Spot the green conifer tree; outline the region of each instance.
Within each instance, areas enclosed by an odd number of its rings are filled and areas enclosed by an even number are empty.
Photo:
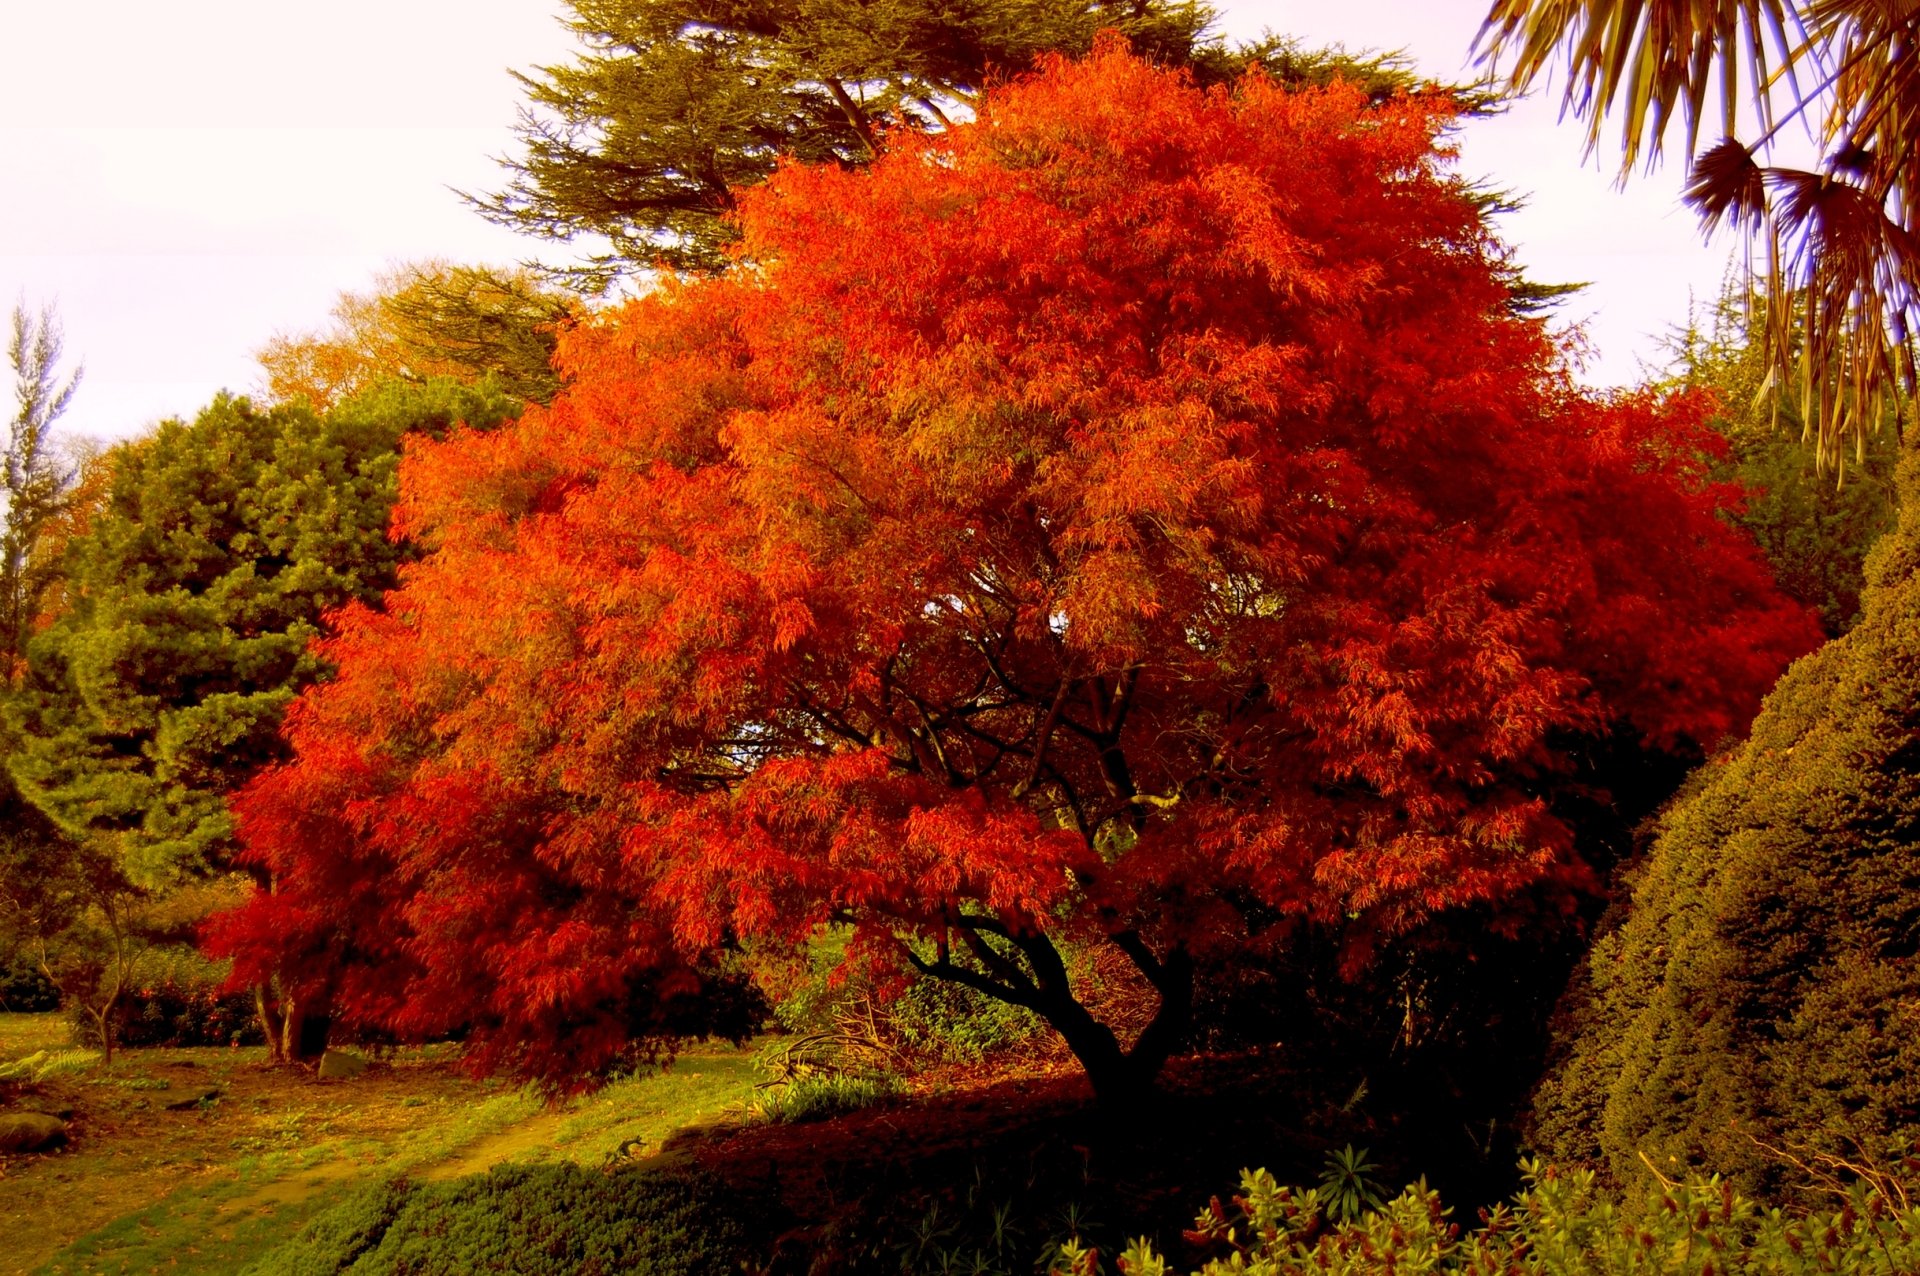
[[[301,404],[258,411],[245,400],[220,396],[191,422],[173,421],[115,451],[106,502],[65,553],[65,612],[28,647],[28,671],[7,712],[18,741],[8,766],[23,795],[71,836],[111,844],[132,881],[158,888],[222,867],[231,846],[225,792],[280,755],[279,718],[296,692],[323,672],[309,646],[327,610],[351,600],[371,601],[391,585],[405,548],[387,538],[401,438],[409,432],[443,433],[454,421],[487,427],[517,412],[518,402],[492,389],[446,382],[389,383],[320,416]]]
[[[569,0],[570,25],[583,48],[574,60],[519,75],[530,97],[517,128],[524,151],[503,161],[510,177],[505,191],[469,199],[487,218],[533,236],[588,246],[588,259],[563,274],[593,290],[657,265],[699,271],[720,269],[732,240],[733,190],[762,182],[782,159],[858,167],[870,160],[890,129],[939,130],[964,117],[985,84],[1029,71],[1046,52],[1084,55],[1102,30],[1118,31],[1145,57],[1190,68],[1201,82],[1217,82],[1257,65],[1283,81],[1319,83],[1336,74],[1382,93],[1419,84],[1395,59],[1309,52],[1280,37],[1233,49],[1208,31],[1215,13],[1198,0]]]

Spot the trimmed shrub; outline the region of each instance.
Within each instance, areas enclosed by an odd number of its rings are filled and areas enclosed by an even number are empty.
[[[592,1276],[702,1276],[737,1271],[749,1248],[737,1209],[729,1208],[710,1179],[626,1170],[604,1174],[565,1163],[545,1166],[503,1165],[486,1174],[442,1183],[420,1184],[402,1178],[361,1191],[313,1219],[294,1239],[249,1269],[250,1276],[331,1276],[351,1270],[355,1276],[518,1276],[548,1272]]]
[[[1900,471],[1901,521],[1869,557],[1861,621],[1851,632],[1795,664],[1770,696],[1745,744],[1706,767],[1662,821],[1620,924],[1600,941],[1565,1002],[1559,1059],[1535,1098],[1535,1147],[1556,1160],[1598,1165],[1618,1183],[1633,1181],[1643,1154],[1672,1178],[1703,1165],[1726,1171],[1740,1189],[1771,1198],[1797,1180],[1895,1160],[1920,1125],[1920,643],[1920,453],[1910,449]]]

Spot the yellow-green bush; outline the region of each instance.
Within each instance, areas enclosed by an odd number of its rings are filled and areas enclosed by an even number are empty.
[[[1595,946],[1584,980],[1577,977],[1563,1016],[1560,1057],[1536,1096],[1534,1146],[1557,1162],[1595,1165],[1622,1185],[1637,1176],[1642,1152],[1673,1178],[1703,1166],[1726,1172],[1743,1191],[1777,1200],[1828,1158],[1884,1165],[1920,1134],[1920,453],[1910,449],[1901,469],[1901,522],[1869,556],[1862,618],[1852,631],[1795,664],[1770,696],[1746,743],[1708,766],[1666,818],[1634,884],[1623,922]]]

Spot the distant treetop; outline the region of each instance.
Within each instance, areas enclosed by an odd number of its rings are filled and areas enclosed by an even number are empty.
[[[1043,54],[1085,55],[1103,29],[1121,33],[1137,54],[1157,63],[1187,68],[1201,84],[1225,83],[1257,65],[1287,83],[1320,84],[1340,76],[1379,96],[1422,86],[1417,77],[1394,57],[1307,50],[1279,36],[1235,48],[1211,31],[1215,11],[1193,0],[568,0],[582,49],[572,63],[539,67],[519,77],[530,95],[517,128],[524,150],[502,161],[511,176],[504,191],[468,198],[489,220],[544,239],[595,244],[583,261],[562,271],[574,284],[600,291],[624,276],[659,266],[702,273],[721,269],[736,235],[734,191],[763,182],[782,158],[857,168],[873,159],[889,130],[941,131],[969,115],[984,86],[1028,72]]]

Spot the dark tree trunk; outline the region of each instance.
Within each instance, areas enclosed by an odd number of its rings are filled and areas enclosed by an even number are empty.
[[[1134,1111],[1155,1102],[1157,1081],[1168,1059],[1184,1042],[1192,1025],[1194,974],[1191,958],[1183,948],[1172,948],[1163,956],[1155,954],[1138,932],[1128,931],[1109,937],[1146,976],[1161,1000],[1153,1019],[1130,1050],[1123,1049],[1111,1028],[1094,1017],[1074,995],[1065,964],[1050,939],[1039,932],[1018,933],[992,920],[968,917],[956,923],[988,974],[952,963],[944,948],[936,962],[912,961],[924,973],[961,983],[988,996],[1033,1010],[1061,1035],[1086,1074],[1100,1107],[1117,1112]],[[1024,970],[1012,955],[988,945],[986,934],[1008,941],[1026,961]]]
[[[331,1017],[324,1000],[288,998],[285,1004],[282,1039],[283,1055],[288,1062],[309,1063],[318,1060],[327,1048],[330,1033]]]

